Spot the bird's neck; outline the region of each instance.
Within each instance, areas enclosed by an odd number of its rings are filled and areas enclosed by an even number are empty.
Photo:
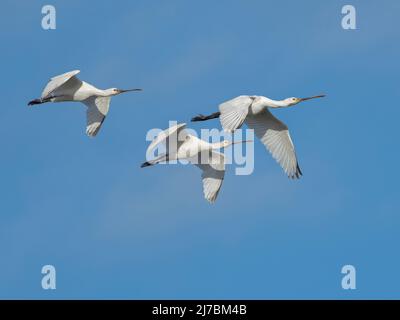
[[[289,107],[290,105],[284,100],[275,100],[265,97],[261,97],[261,103],[264,107],[275,108],[280,108]]]
[[[81,86],[88,92],[92,95],[94,95],[104,97],[108,96],[107,94],[107,90],[109,89],[103,90],[98,88],[84,81],[82,81],[83,85]]]
[[[105,97],[109,97],[113,95],[114,95],[113,89],[107,89],[103,90],[99,90],[99,96]]]

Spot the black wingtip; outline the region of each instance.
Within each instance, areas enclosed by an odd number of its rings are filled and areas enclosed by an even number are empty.
[[[300,178],[303,174],[300,168],[298,162],[296,168],[296,172],[293,177],[293,178],[300,179]]]
[[[297,162],[296,168],[296,172],[287,176],[291,179],[300,179],[303,174]]]
[[[299,166],[299,164],[297,164],[297,172],[298,170],[299,177],[303,175],[303,174]]]

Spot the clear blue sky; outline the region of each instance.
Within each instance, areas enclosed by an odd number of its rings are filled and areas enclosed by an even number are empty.
[[[48,1],[6,1],[2,3],[0,26],[2,85],[0,115],[1,176],[0,189],[0,298],[211,298],[400,298],[400,233],[398,124],[400,116],[399,65],[400,1],[350,1],[357,9],[357,30],[342,30],[340,9],[349,1],[106,1],[93,5],[92,1],[50,1],[57,8],[57,30],[45,31],[41,28],[41,9]],[[169,120],[186,121],[198,113],[214,112],[220,102],[242,94],[264,95],[276,99],[327,93],[328,98],[273,112],[290,127],[304,177],[297,181],[290,181],[258,141],[255,147],[255,172],[249,176],[235,176],[233,166],[229,167],[218,201],[212,207],[202,197],[199,170],[189,166],[163,166],[140,170],[147,144],[144,137],[149,128],[166,128]],[[77,103],[49,104],[29,109],[26,101],[38,97],[49,77],[74,69],[81,69],[81,78],[101,87],[143,87],[145,92],[114,97],[110,113],[98,137],[90,140],[85,134],[85,108]],[[41,288],[41,267],[46,264],[55,265],[57,272],[57,290],[46,291]],[[341,290],[341,266],[353,264],[357,271],[357,290]],[[219,121],[192,124],[195,129],[219,127]]]

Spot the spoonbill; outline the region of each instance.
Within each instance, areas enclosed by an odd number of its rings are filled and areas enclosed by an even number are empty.
[[[289,178],[300,178],[302,173],[297,160],[294,146],[289,133],[288,128],[284,123],[272,115],[268,108],[282,108],[294,106],[301,102],[317,98],[325,97],[325,95],[320,95],[304,98],[289,97],[283,100],[275,100],[262,96],[255,96],[241,95],[219,105],[219,111],[207,116],[200,114],[190,120],[193,121],[205,121],[211,119],[220,118],[221,125],[225,131],[232,132],[242,126],[245,121],[249,129],[254,129],[255,134],[261,141],[280,165]]]
[[[133,91],[141,91],[141,89],[130,89],[126,90],[114,88],[103,90],[99,89],[84,81],[82,81],[75,76],[81,71],[79,70],[74,70],[51,78],[41,94],[41,98],[32,100],[27,105],[31,106],[48,102],[55,102],[72,101],[81,102],[87,106],[87,121],[86,134],[92,137],[96,136],[100,129],[109,110],[110,101],[111,97],[123,93]]]
[[[223,154],[213,150],[224,148],[237,143],[252,142],[250,141],[238,141],[234,142],[226,140],[215,143],[209,143],[194,136],[187,133],[185,129],[187,123],[182,123],[173,126],[161,132],[151,143],[147,149],[147,154],[151,153],[161,143],[165,144],[167,152],[159,156],[152,160],[148,160],[141,165],[142,168],[154,165],[163,162],[168,162],[172,160],[178,160],[187,159],[190,163],[195,165],[202,170],[203,191],[205,199],[211,203],[214,203],[216,199],[223,182],[225,170],[225,158]]]

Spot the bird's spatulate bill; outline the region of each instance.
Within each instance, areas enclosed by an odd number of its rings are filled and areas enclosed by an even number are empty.
[[[240,141],[232,142],[232,144],[246,143],[253,142],[255,141],[252,140],[243,140],[245,141]]]
[[[300,98],[300,101],[304,101],[318,98],[322,98],[326,96],[325,94],[321,94],[323,95],[318,95],[304,98]]]
[[[132,89],[119,89],[119,92],[122,93],[136,91],[142,91],[142,89],[140,88],[136,88]]]

